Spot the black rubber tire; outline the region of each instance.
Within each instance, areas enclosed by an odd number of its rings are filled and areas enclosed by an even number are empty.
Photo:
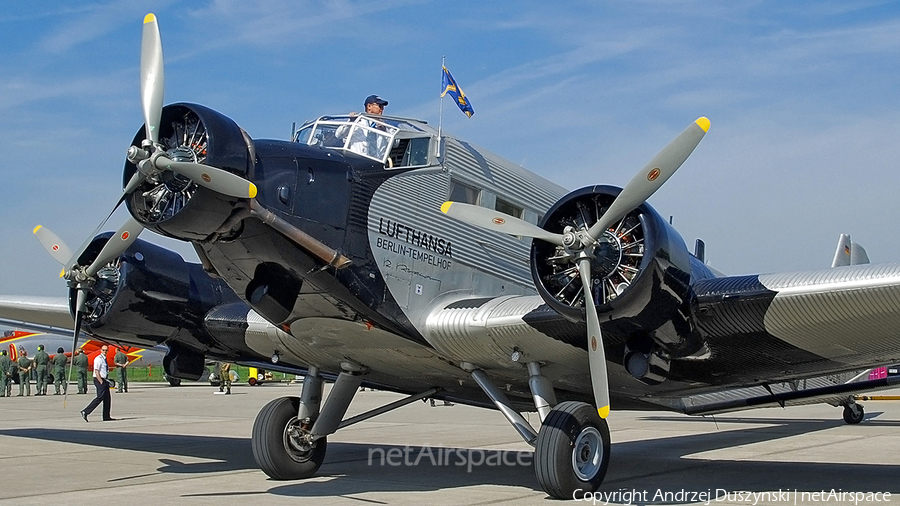
[[[559,404],[548,414],[540,429],[535,447],[535,474],[542,488],[549,496],[559,499],[573,499],[576,491],[593,492],[599,488],[608,469],[610,456],[610,436],[607,421],[601,418],[594,407],[582,402],[568,401]],[[573,463],[573,456],[576,441],[585,430],[599,437],[602,443],[596,447],[603,453],[599,457],[599,464],[589,477],[583,479],[577,475]]]
[[[843,418],[846,423],[851,425],[858,424],[863,420],[865,415],[864,410],[862,405],[856,404],[858,408],[858,412],[856,412],[849,406],[845,406],[843,412]]]
[[[182,379],[169,376],[167,376],[166,379],[170,386],[175,387],[177,387],[181,385],[181,380]]]
[[[300,401],[299,397],[283,397],[271,401],[261,409],[254,423],[252,431],[251,447],[254,458],[264,473],[275,480],[291,480],[308,478],[315,474],[324,460],[327,448],[327,438],[317,440],[313,449],[303,456],[296,455],[292,456],[285,447],[284,434],[288,423],[297,415]]]

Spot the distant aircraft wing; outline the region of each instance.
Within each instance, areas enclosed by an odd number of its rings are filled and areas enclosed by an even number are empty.
[[[65,297],[14,296],[0,296],[0,323],[14,327],[55,334],[71,335],[74,325],[74,321],[70,313],[68,301]]]

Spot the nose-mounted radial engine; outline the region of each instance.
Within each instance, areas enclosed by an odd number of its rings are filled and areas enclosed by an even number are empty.
[[[448,201],[441,208],[447,215],[476,226],[509,234],[533,238],[531,257],[532,272],[538,291],[547,303],[566,318],[587,323],[587,345],[594,397],[600,416],[605,419],[609,412],[609,396],[605,354],[601,336],[599,311],[603,311],[605,327],[617,336],[625,336],[629,339],[625,364],[637,378],[650,382],[663,380],[668,352],[664,347],[687,348],[677,326],[689,325],[686,310],[690,279],[690,257],[680,237],[645,202],[685,161],[709,128],[709,119],[699,118],[658,154],[618,193],[611,187],[588,187],[571,193],[560,200],[547,212],[540,226],[483,207]]]
[[[126,180],[122,195],[112,210],[74,255],[52,231],[39,226],[34,231],[37,238],[54,259],[63,265],[63,276],[70,287],[75,324],[73,349],[77,348],[78,337],[86,313],[93,318],[105,313],[110,290],[118,282],[117,259],[132,245],[145,226],[131,216],[96,252],[88,253],[98,232],[121,203],[127,200],[133,216],[138,216],[147,224],[155,224],[161,232],[166,233],[165,223],[201,236],[210,219],[205,217],[238,199],[255,197],[255,185],[239,175],[246,173],[248,153],[233,153],[226,149],[213,155],[210,150],[214,140],[208,133],[209,124],[227,120],[201,107],[175,106],[167,109],[164,116],[162,107],[164,83],[162,48],[156,16],[149,14],[144,18],[141,49],[141,97],[145,126],[127,153]],[[241,130],[235,126],[221,130],[242,139]],[[196,213],[181,213],[188,206],[203,209]],[[208,165],[214,161],[225,169]],[[219,142],[226,143],[233,139],[224,138]],[[245,146],[242,142],[231,145]]]

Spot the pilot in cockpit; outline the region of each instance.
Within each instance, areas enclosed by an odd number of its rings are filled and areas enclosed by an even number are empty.
[[[365,112],[368,114],[379,115],[383,114],[384,108],[388,105],[388,101],[384,100],[380,97],[376,95],[371,95],[366,98],[364,104],[365,108]]]
[[[380,158],[380,154],[384,151],[384,147],[378,146],[378,142],[383,142],[382,138],[370,135],[366,135],[366,132],[360,129],[354,129],[348,148],[352,151],[359,154]],[[385,107],[389,102],[376,95],[370,95],[364,100],[365,113],[369,115],[382,115]],[[335,133],[336,138],[345,138],[349,132],[348,126],[340,126]],[[378,124],[373,122],[370,126],[374,128],[380,128]],[[350,116],[356,116],[359,114],[351,111]]]

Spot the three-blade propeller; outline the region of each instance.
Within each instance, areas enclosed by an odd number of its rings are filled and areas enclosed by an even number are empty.
[[[61,276],[67,279],[70,287],[75,289],[75,323],[73,347],[73,356],[77,345],[89,291],[97,281],[97,274],[105,266],[120,256],[137,238],[144,228],[138,221],[131,217],[116,231],[89,265],[79,265],[79,261],[97,234],[120,205],[148,178],[156,178],[165,171],[170,171],[186,177],[205,187],[222,194],[239,198],[254,198],[258,192],[256,186],[244,178],[224,170],[204,164],[171,159],[160,139],[164,89],[164,69],[161,39],[156,16],[151,13],[145,16],[142,28],[140,86],[146,139],[141,143],[141,147],[133,146],[129,148],[127,157],[138,169],[126,184],[120,197],[112,210],[76,252],[72,252],[53,232],[41,226],[34,228],[34,235],[55,260],[64,266]],[[71,380],[71,364],[69,374]]]
[[[607,210],[590,228],[578,230],[567,228],[563,234],[553,233],[520,219],[479,206],[449,201],[442,205],[441,210],[449,216],[478,227],[511,235],[531,237],[564,247],[579,271],[584,299],[589,364],[593,393],[599,415],[604,419],[609,413],[609,392],[607,368],[598,313],[593,295],[591,272],[593,251],[599,240],[607,230],[644,202],[668,180],[694,150],[710,127],[708,118],[701,117],[688,127],[656,155],[623,189]]]

